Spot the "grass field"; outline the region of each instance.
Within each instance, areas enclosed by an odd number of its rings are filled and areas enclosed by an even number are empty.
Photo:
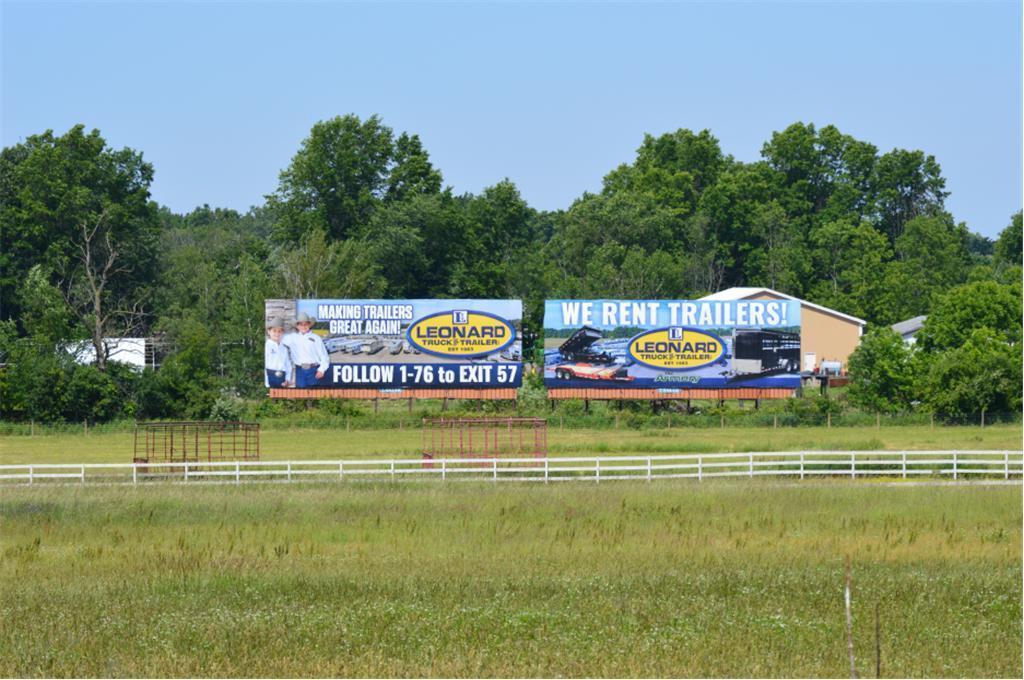
[[[984,427],[936,427],[907,425],[890,427],[807,427],[774,429],[769,427],[686,428],[630,430],[548,428],[550,455],[612,455],[618,453],[697,453],[727,451],[774,451],[812,449],[866,450],[881,449],[1021,449],[1022,428],[1020,424],[1001,424]],[[421,430],[405,428],[378,430],[308,429],[266,429],[261,434],[262,457],[269,460],[350,459],[374,457],[418,457],[421,444]],[[0,436],[0,464],[130,462],[132,458],[132,432],[55,434],[31,436]]]
[[[803,485],[658,482],[601,486],[390,485],[4,489],[0,504],[0,676],[847,676],[843,604],[844,555],[852,558],[855,643],[860,677],[875,677],[875,608],[879,615],[882,676],[1021,677],[1022,496],[1020,486],[888,487],[836,483]]]

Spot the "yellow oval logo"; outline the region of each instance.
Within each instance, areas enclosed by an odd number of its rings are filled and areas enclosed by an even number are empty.
[[[465,310],[454,310],[434,314],[421,318],[409,327],[407,336],[410,343],[427,354],[444,357],[458,357],[467,358],[485,356],[502,350],[515,340],[515,328],[503,319],[485,312]]]
[[[707,332],[685,327],[671,327],[648,331],[633,337],[628,344],[628,353],[637,362],[653,368],[676,370],[685,370],[698,368],[715,362],[723,356],[726,344],[717,336]]]

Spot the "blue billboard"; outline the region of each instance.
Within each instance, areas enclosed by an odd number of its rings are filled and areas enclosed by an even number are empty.
[[[544,318],[544,382],[548,388],[653,388],[657,389],[753,387],[774,388],[796,388],[800,386],[800,302],[793,300],[744,300],[736,301],[686,300],[546,300]]]
[[[421,389],[512,388],[522,385],[521,340],[522,303],[518,300],[455,299],[451,300],[300,299],[267,301],[265,366],[268,388],[330,388]]]

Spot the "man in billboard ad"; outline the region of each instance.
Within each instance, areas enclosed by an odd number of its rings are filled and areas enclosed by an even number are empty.
[[[266,301],[267,317],[291,319],[283,340],[293,363],[294,386],[300,388],[451,389],[517,387],[522,383],[521,344],[522,303],[518,300],[398,300],[281,299]]]
[[[550,388],[718,388],[741,387],[796,388],[800,386],[800,302],[785,300],[704,301],[676,300],[549,300],[545,302],[544,382]]]

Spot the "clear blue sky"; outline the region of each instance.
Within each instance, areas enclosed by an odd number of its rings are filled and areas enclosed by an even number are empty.
[[[315,122],[345,113],[378,114],[393,130],[416,132],[455,192],[478,192],[508,176],[536,209],[566,208],[584,191],[597,191],[606,172],[632,158],[645,133],[709,128],[726,151],[742,161],[756,160],[770,134],[796,121],[830,124],[881,149],[921,149],[936,156],[948,181],[951,213],[980,233],[994,237],[1022,205],[1022,48],[1020,3],[796,4],[517,4],[25,3],[2,1],[2,141],[5,147],[50,128],[62,133],[77,122],[100,130],[112,146],[139,149],[156,168],[153,198],[180,212],[204,203],[244,210],[277,188],[277,178]]]

